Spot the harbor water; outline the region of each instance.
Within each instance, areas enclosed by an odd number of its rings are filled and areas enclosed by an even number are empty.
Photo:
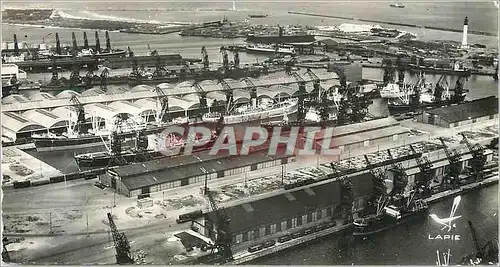
[[[295,24],[317,26],[357,22],[345,20],[286,14],[290,11],[306,12],[423,25],[461,29],[464,17],[469,16],[469,29],[497,34],[498,12],[491,1],[479,2],[405,2],[405,9],[390,8],[388,3],[362,1],[328,2],[297,1],[273,2],[267,0],[236,2],[236,10],[232,10],[232,1],[162,2],[113,2],[104,4],[97,2],[35,2],[25,3],[21,0],[3,2],[3,8],[56,8],[61,15],[94,19],[128,19],[169,22],[196,22],[226,19],[239,21],[247,19],[249,14],[269,14],[267,18],[251,19],[250,23],[274,25]],[[462,215],[452,233],[462,236],[461,240],[452,242],[429,239],[429,235],[439,234],[441,227],[427,217],[359,241],[334,234],[320,241],[288,250],[248,263],[263,265],[326,265],[377,264],[434,265],[437,259],[436,251],[444,252],[451,249],[450,264],[456,264],[462,256],[475,251],[467,221],[472,220],[482,244],[498,235],[498,186],[496,185],[463,195],[457,215]],[[201,47],[205,45],[211,62],[223,62],[218,49],[223,45],[243,44],[244,39],[219,39],[195,37],[181,37],[177,33],[165,35],[151,35],[110,32],[113,48],[126,49],[128,45],[137,55],[149,53],[148,46],[162,54],[178,53],[187,58],[200,58]],[[55,31],[60,34],[62,45],[70,45],[72,32],[76,33],[78,43],[83,43],[83,30],[77,29],[44,28],[2,24],[2,40],[12,42],[12,34],[17,34],[18,40],[34,44],[44,43],[55,45]],[[29,151],[34,155],[66,173],[78,170],[73,158],[74,153],[93,152],[96,148],[77,151],[43,152]],[[468,99],[475,99],[491,95],[498,95],[498,83],[488,76],[471,76],[464,87],[469,89]],[[432,30],[419,28],[397,27],[415,34],[422,40],[461,40],[461,33]],[[431,205],[430,210],[441,218],[449,215],[453,199],[448,199]],[[469,43],[481,43],[493,48],[497,46],[498,36],[469,35]],[[382,70],[364,68],[363,79],[382,80]],[[242,64],[264,60],[266,57],[240,53]],[[427,80],[436,82],[441,75],[426,75]],[[43,74],[32,79],[38,80],[50,79],[50,74]],[[95,43],[90,29],[86,30],[90,43]],[[449,84],[453,89],[457,77],[451,77]],[[387,112],[382,107],[369,112]],[[379,107],[383,106],[380,100],[375,100]],[[105,36],[101,33],[101,45]],[[396,26],[382,25],[392,28]]]
[[[498,184],[490,187],[485,188],[462,195],[460,204],[454,216],[463,216],[456,220],[456,227],[451,232],[441,231],[442,226],[436,223],[429,217],[425,217],[371,236],[365,239],[355,239],[351,237],[346,237],[339,234],[330,236],[322,240],[288,250],[247,263],[261,265],[395,265],[435,265],[437,260],[436,251],[439,251],[442,261],[442,253],[450,250],[450,265],[457,265],[463,256],[475,252],[474,244],[467,221],[471,221],[477,233],[479,242],[482,246],[487,242],[498,236]],[[442,218],[449,216],[454,198],[450,198],[430,205],[429,214],[433,213]],[[438,234],[459,235],[460,239],[455,241],[435,239]]]

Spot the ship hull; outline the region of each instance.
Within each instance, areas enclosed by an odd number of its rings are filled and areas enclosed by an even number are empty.
[[[267,130],[269,132],[273,132],[274,129],[280,129],[282,133],[283,132],[289,132],[294,127],[300,127],[299,131],[300,133],[304,132],[305,128],[308,127],[332,127],[336,125],[336,121],[328,121],[324,122],[305,122],[301,123],[297,122],[285,123],[272,123],[274,122],[260,124],[262,125],[261,126]]]
[[[277,51],[273,49],[258,48],[246,47],[246,51],[247,53],[266,54],[277,54],[290,55],[294,55],[297,54],[293,51],[283,50],[279,50]]]
[[[397,220],[387,215],[382,218],[378,220],[373,221],[369,226],[363,227],[354,226],[353,236],[361,236],[359,237],[367,236],[382,232],[402,224],[408,223],[410,221],[415,220],[421,218],[426,218],[428,212],[428,208],[424,208],[415,212],[403,214],[401,218]]]
[[[124,57],[126,53],[126,51],[124,50],[119,50],[121,51],[117,51],[109,53],[105,53],[89,55],[85,55],[78,57],[81,58],[86,58],[84,59],[93,58],[100,58],[119,57]],[[74,56],[72,55],[52,55],[56,58],[71,58]]]
[[[34,143],[37,151],[54,151],[74,149],[101,146],[103,145],[103,140],[105,141],[109,140],[107,136],[102,136],[102,140],[100,136],[89,136],[91,137],[68,138],[61,139],[57,138],[33,138]]]
[[[121,159],[125,160],[124,164],[134,163],[139,162],[143,162],[148,160],[152,160],[169,157],[173,157],[181,153],[184,147],[176,147],[178,148],[173,148],[168,151],[160,151],[138,152],[128,152],[120,155]],[[102,154],[94,157],[82,157],[82,155],[78,155],[74,157],[76,162],[79,167],[109,167],[121,165],[123,164],[116,160],[112,157],[114,156],[107,154],[96,152]],[[215,142],[215,138],[213,140],[204,145],[196,146],[192,147],[192,153],[196,153],[208,150],[212,147]],[[179,150],[181,150],[176,152],[175,150]]]
[[[94,157],[87,157],[75,156],[75,161],[79,167],[103,167],[116,166],[121,164],[113,159],[115,158],[107,153],[106,155]],[[147,160],[152,160],[163,157],[165,156],[159,152],[151,152],[141,153],[130,153],[122,154],[121,156],[127,163],[132,162],[141,162]]]

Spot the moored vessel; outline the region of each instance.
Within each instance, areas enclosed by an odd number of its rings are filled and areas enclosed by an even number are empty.
[[[284,114],[289,115],[296,113],[297,109],[298,99],[289,99],[275,103],[272,100],[262,99],[257,106],[254,99],[254,104],[248,104],[238,107],[224,115],[224,124],[235,124],[259,120],[263,120],[281,116]],[[202,120],[205,122],[214,122],[218,121],[221,116],[221,113],[208,113],[203,116]]]
[[[273,53],[290,55],[294,55],[297,53],[296,52],[293,46],[289,45],[276,45],[256,44],[250,44],[246,45],[246,51],[248,52],[261,53]]]

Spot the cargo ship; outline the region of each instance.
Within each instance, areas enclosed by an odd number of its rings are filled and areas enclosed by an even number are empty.
[[[331,114],[329,119],[325,121],[321,121],[320,117],[318,113],[315,109],[312,108],[307,111],[305,118],[305,121],[300,122],[298,121],[289,121],[288,117],[285,113],[281,121],[272,121],[261,123],[261,127],[265,128],[268,132],[272,132],[276,128],[280,129],[282,133],[283,132],[288,132],[294,127],[299,127],[299,133],[303,133],[306,127],[332,127],[337,125],[337,117]]]
[[[181,136],[177,136],[173,134],[169,134],[166,138],[166,146],[157,150],[143,150],[139,148],[134,148],[126,149],[117,155],[113,155],[112,151],[104,151],[75,155],[74,158],[79,167],[107,167],[127,164],[130,163],[140,162],[162,158],[170,156],[174,156],[182,152],[187,143]],[[208,139],[208,143],[206,139],[196,139],[194,142],[192,152],[196,153],[210,149],[218,138],[215,134]],[[201,145],[197,145],[198,142]]]
[[[298,99],[289,99],[275,103],[271,100],[263,99],[257,106],[255,102],[252,104],[248,104],[241,106],[232,111],[226,113],[228,114],[224,114],[224,124],[236,124],[259,120],[263,120],[272,118],[284,115],[284,114],[289,115],[296,113],[298,109]],[[202,120],[205,122],[217,122],[222,115],[219,113],[208,113],[203,115]]]
[[[246,45],[246,52],[251,53],[273,53],[289,55],[295,55],[296,53],[294,47],[291,45],[275,45],[255,44],[250,44]]]
[[[428,208],[426,202],[420,199],[413,202],[413,206],[409,209],[403,207],[399,207],[395,205],[390,205],[384,208],[384,209],[381,213],[360,218],[354,220],[353,224],[355,229],[353,233],[354,236],[366,236],[387,230],[394,227],[408,222],[411,220],[418,218],[424,218],[427,216]]]
[[[61,135],[56,135],[52,133],[38,134],[33,134],[31,137],[35,145],[37,151],[50,151],[65,150],[90,147],[103,146],[103,142],[109,141],[110,131],[98,131],[86,133],[74,133],[72,129],[70,129]],[[153,125],[140,125],[129,128],[120,133],[119,136],[125,138],[133,138],[138,130],[143,130],[146,135],[157,133],[159,133],[169,127],[182,124],[189,125],[186,119],[180,119],[172,122]]]

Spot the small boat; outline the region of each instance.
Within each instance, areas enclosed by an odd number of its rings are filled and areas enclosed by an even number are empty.
[[[389,5],[391,6],[389,7],[400,8],[404,8],[405,6],[401,3],[394,3]]]
[[[251,14],[247,16],[250,18],[265,18],[269,16],[266,14],[260,14],[262,15],[256,14]]]

